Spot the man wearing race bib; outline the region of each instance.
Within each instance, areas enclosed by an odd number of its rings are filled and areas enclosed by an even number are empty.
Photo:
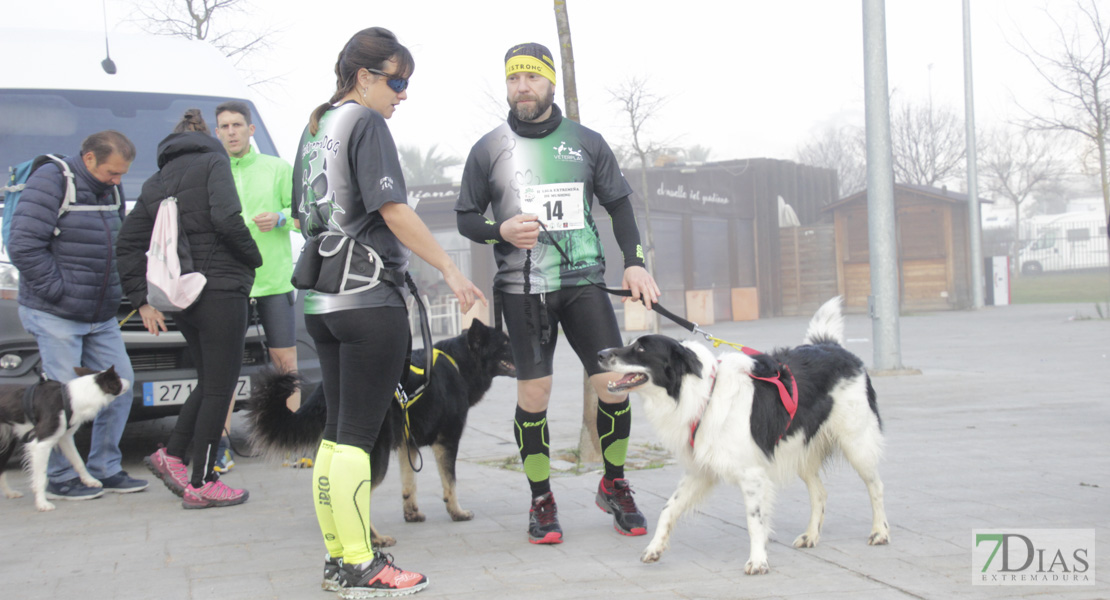
[[[612,219],[614,234],[624,256],[623,288],[650,308],[661,292],[645,267],[630,197],[632,190],[621,173],[614,154],[601,135],[564,117],[554,101],[555,67],[550,51],[540,44],[528,43],[512,47],[505,56],[507,99],[511,110],[506,121],[474,144],[466,163],[456,209],[459,232],[472,240],[493,245],[498,268],[494,281],[517,365],[518,395],[514,431],[533,497],[529,527],[530,542],[540,544],[562,543],[562,533],[550,485],[550,456],[547,413],[552,383],[553,357],[560,325],[582,362],[599,397],[598,430],[606,469],[597,494],[597,505],[614,516],[616,529],[626,535],[645,535],[647,521],[637,508],[623,471],[631,423],[628,397],[607,392],[607,383],[617,377],[598,368],[597,352],[624,343],[607,293],[592,284],[604,285],[605,257],[592,212],[594,196]],[[492,206],[491,219],[485,212]]]

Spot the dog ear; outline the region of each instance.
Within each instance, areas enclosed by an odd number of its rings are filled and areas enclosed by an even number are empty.
[[[73,368],[76,375],[79,377],[96,373],[97,372],[82,366],[77,366]]]
[[[695,352],[684,346],[676,344],[672,353],[672,364],[675,365],[680,377],[685,374],[693,374],[701,377],[702,367],[702,362]]]
[[[488,327],[478,319],[474,319],[471,324],[467,333],[468,344],[471,349],[476,352],[485,346],[488,342],[490,335],[490,328]]]

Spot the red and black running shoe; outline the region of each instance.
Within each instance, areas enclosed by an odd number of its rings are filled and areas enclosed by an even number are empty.
[[[625,478],[610,480],[603,477],[600,483],[596,497],[597,506],[606,512],[614,516],[614,528],[623,535],[632,536],[641,536],[647,533],[646,519],[636,506],[630,486]]]
[[[556,503],[553,498],[553,494],[549,491],[540,496],[533,499],[530,511],[529,530],[529,541],[534,544],[557,544],[562,542],[562,531],[558,520]]]
[[[393,597],[413,594],[425,588],[429,583],[427,577],[419,573],[406,571],[394,566],[390,555],[378,551],[372,561],[358,565],[343,563],[340,568],[340,581],[339,598],[346,600],[385,597]]]

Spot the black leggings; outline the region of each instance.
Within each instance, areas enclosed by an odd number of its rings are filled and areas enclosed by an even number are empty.
[[[217,459],[218,444],[242,365],[247,317],[248,297],[230,292],[204,291],[192,307],[174,315],[174,319],[187,342],[198,376],[198,383],[183,405],[166,448],[170,455],[185,459],[191,443],[191,482],[195,487],[215,478],[213,467]]]
[[[314,340],[321,367],[327,408],[327,416],[323,437],[338,444],[353,446],[371,452],[403,372],[410,341],[408,314],[404,307],[379,307],[305,315],[306,329]]]

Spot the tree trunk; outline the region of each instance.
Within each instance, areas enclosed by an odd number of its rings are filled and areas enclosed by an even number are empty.
[[[573,52],[568,13],[565,0],[554,0],[554,6],[562,64],[564,95],[564,112],[566,117],[576,122],[581,122],[580,119],[576,87]]]
[[[565,116],[576,122],[580,122],[576,90],[572,41],[566,4],[566,0],[554,0],[554,9],[559,40],[563,77]],[[597,410],[598,398],[589,380],[589,373],[583,370],[584,385],[583,394],[583,418],[578,451],[579,463],[601,462],[601,454],[597,431]]]

